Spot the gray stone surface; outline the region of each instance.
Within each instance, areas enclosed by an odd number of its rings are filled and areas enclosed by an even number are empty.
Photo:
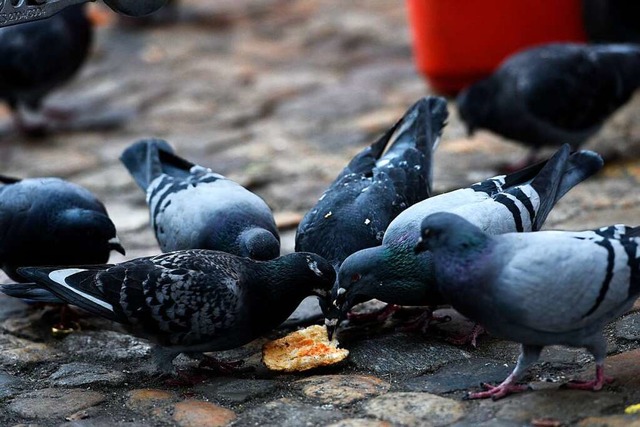
[[[328,407],[319,407],[288,398],[285,398],[267,403],[250,410],[239,416],[236,425],[256,425],[272,427],[295,427],[303,425],[318,425],[327,424],[345,417],[341,411]]]
[[[472,359],[458,361],[450,363],[437,370],[435,373],[423,375],[408,380],[400,386],[407,391],[436,393],[440,394],[463,390],[467,390],[478,386],[481,382],[498,383],[505,379],[512,370],[514,365],[495,360],[479,358],[470,358]]]
[[[640,340],[640,313],[635,313],[624,317],[616,322],[615,334],[617,338],[621,338],[627,340]]]
[[[63,365],[49,377],[51,385],[59,387],[75,387],[97,385],[108,385],[113,386],[121,384],[125,381],[125,375],[121,372],[115,371],[103,365],[87,363],[71,363]]]
[[[237,404],[256,399],[272,393],[278,388],[278,384],[274,380],[258,379],[230,379],[222,378],[207,384],[196,387],[194,390],[211,400],[216,401],[220,401]]]
[[[398,333],[372,337],[344,345],[350,350],[350,362],[360,369],[370,370],[377,374],[406,375],[416,375],[434,370],[450,362],[468,358],[467,351],[449,344],[423,338],[417,334]]]

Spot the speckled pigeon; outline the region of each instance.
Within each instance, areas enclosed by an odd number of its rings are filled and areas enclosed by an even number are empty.
[[[421,224],[421,238],[415,250],[430,250],[438,289],[445,300],[461,313],[484,326],[491,334],[521,343],[522,350],[515,368],[505,381],[496,387],[486,385],[487,391],[470,394],[470,398],[499,398],[527,387],[515,384],[530,366],[537,361],[544,346],[551,345],[566,345],[574,347],[584,347],[594,355],[596,363],[596,375],[593,381],[575,381],[568,383],[568,387],[589,390],[598,390],[611,379],[604,376],[604,359],[606,355],[606,341],[603,335],[604,326],[630,308],[640,293],[640,227],[632,228],[619,225],[583,232],[546,231],[534,233],[510,233],[492,236],[455,214],[440,212],[427,217]]]
[[[204,167],[194,164],[175,155],[167,142],[159,139],[147,139],[135,143],[123,152],[121,160],[141,188],[146,191],[152,227],[163,252],[188,249],[203,249],[218,250],[259,260],[266,260],[278,257],[280,253],[280,240],[272,212],[263,199],[231,180]]]
[[[58,178],[32,178],[22,180],[0,176],[0,180],[4,185],[0,186],[0,266],[13,280],[24,281],[16,272],[17,267],[26,266],[95,264],[102,264],[108,261],[111,249],[124,254],[125,252],[116,235],[116,229],[103,204],[87,189]]]
[[[333,310],[327,324],[334,330],[341,319],[354,304],[374,298],[396,305],[438,305],[443,302],[436,290],[433,276],[431,255],[427,252],[417,255],[412,251],[420,235],[420,224],[423,218],[432,213],[442,211],[453,212],[465,218],[491,234],[539,230],[555,203],[574,186],[599,171],[603,164],[601,156],[589,151],[580,151],[569,155],[569,148],[566,144],[547,162],[534,165],[515,173],[494,177],[465,188],[438,195],[416,204],[403,212],[389,225],[381,246],[370,248],[354,253],[345,260],[340,269],[338,276],[339,287],[334,288],[332,297],[339,312]]]
[[[532,162],[540,146],[569,143],[574,150],[597,131],[609,116],[628,101],[640,84],[640,46],[619,44],[603,45],[587,45],[564,43],[556,43],[528,49],[508,57],[494,74],[464,90],[457,99],[461,117],[471,133],[480,127],[533,147],[527,161]]]
[[[232,349],[243,345],[276,327],[288,317],[305,297],[312,295],[326,296],[335,280],[335,271],[329,263],[316,254],[294,253],[269,261],[258,261],[218,251],[202,250],[185,250],[149,257],[139,258],[111,266],[65,267],[27,267],[17,270],[24,278],[50,291],[63,300],[102,317],[124,324],[132,334],[148,339],[157,344],[154,354],[159,367],[166,372],[173,372],[172,360],[180,353],[194,354]],[[20,285],[12,285],[12,295],[16,297]],[[29,292],[33,285],[26,285],[25,289]]]
[[[85,13],[85,5],[74,5],[47,19],[3,28],[0,29],[0,98],[7,102],[16,115],[17,127],[28,133],[39,133],[43,131],[47,120],[54,120],[55,111],[48,115],[49,111],[41,109],[42,101],[50,92],[66,82],[75,75],[88,56],[93,36],[92,26]]]
[[[432,155],[437,146],[447,116],[446,101],[438,97],[426,97],[414,104],[396,124],[392,127],[377,141],[355,156],[318,200],[317,204],[305,215],[298,228],[296,236],[296,250],[318,253],[333,264],[337,270],[344,259],[355,251],[380,244],[387,226],[404,209],[430,196],[432,175]]]

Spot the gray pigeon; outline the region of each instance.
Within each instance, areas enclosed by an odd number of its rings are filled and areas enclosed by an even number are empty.
[[[427,97],[416,102],[395,125],[388,130],[380,139],[354,157],[319,199],[316,205],[305,215],[298,228],[296,236],[296,250],[318,253],[334,265],[337,270],[344,259],[358,250],[380,244],[387,226],[403,210],[431,195],[432,155],[437,146],[447,116],[446,101],[438,97]]]
[[[416,247],[416,251],[430,250],[438,289],[444,299],[462,314],[481,324],[494,335],[523,344],[515,370],[498,386],[486,386],[487,391],[470,394],[470,398],[499,398],[527,387],[515,384],[530,366],[537,361],[544,345],[566,345],[574,347],[584,347],[594,355],[596,363],[596,375],[593,381],[569,382],[568,387],[589,390],[599,390],[612,379],[605,377],[603,364],[606,353],[606,343],[603,333],[604,326],[630,308],[640,293],[640,227],[632,228],[619,225],[602,228],[598,230],[577,232],[547,231],[532,233],[510,233],[492,236],[458,215],[442,212],[426,217],[421,226],[421,239]]]
[[[218,250],[259,260],[275,259],[280,253],[280,239],[271,209],[262,199],[237,183],[204,167],[194,164],[175,155],[166,140],[148,139],[135,143],[123,152],[121,160],[141,188],[146,191],[152,227],[163,252],[190,249],[203,249]]]
[[[539,230],[555,203],[573,187],[600,170],[603,164],[601,156],[586,150],[569,155],[569,148],[566,144],[548,161],[505,176],[494,177],[465,188],[435,196],[414,205],[403,212],[389,225],[381,246],[365,249],[352,254],[343,262],[338,275],[338,286],[332,292],[334,307],[327,321],[327,326],[334,330],[353,305],[374,298],[391,304],[415,306],[424,305],[434,306],[442,303],[442,299],[436,290],[433,276],[431,255],[427,253],[415,255],[413,249],[420,236],[420,224],[423,218],[432,213],[442,211],[453,212],[465,218],[491,234]]]
[[[111,251],[125,252],[116,235],[116,229],[103,204],[88,189],[58,178],[41,178],[19,179],[0,176],[0,218],[0,266],[13,280],[20,281],[25,280],[15,272],[21,266],[100,264],[107,262]]]
[[[464,90],[457,99],[461,117],[468,127],[470,135],[475,129],[484,128],[533,148],[526,161],[533,162],[539,147],[569,143],[574,151],[599,129],[606,119],[629,100],[640,84],[640,46],[628,44],[596,45],[586,45],[567,43],[554,43],[525,50],[508,57],[494,74]]]
[[[35,285],[46,289],[68,303],[110,320],[124,324],[133,335],[149,339],[157,345],[154,355],[159,367],[166,372],[173,371],[172,360],[181,353],[197,355],[203,352],[227,350],[242,346],[276,327],[287,318],[304,298],[311,295],[326,296],[335,280],[335,272],[332,266],[318,255],[307,253],[294,253],[269,261],[258,261],[217,251],[201,250],[188,250],[135,259],[113,266],[63,267],[27,267],[17,270],[25,279],[36,284],[0,286],[0,290],[16,297],[29,297]],[[22,285],[25,295],[18,293]]]

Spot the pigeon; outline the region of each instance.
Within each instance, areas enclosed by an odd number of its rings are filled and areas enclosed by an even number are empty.
[[[396,124],[386,131],[381,138],[355,156],[318,200],[317,204],[305,215],[298,227],[295,242],[295,250],[317,253],[332,263],[337,270],[344,259],[358,250],[379,245],[390,222],[403,210],[431,195],[432,167],[433,152],[437,146],[448,114],[445,99],[438,97],[426,97],[415,103]]]
[[[505,60],[494,74],[462,91],[457,98],[461,119],[466,123],[470,134],[480,127],[532,147],[525,163],[533,162],[539,147],[569,143],[575,151],[581,144],[598,131],[607,118],[629,100],[640,84],[640,46],[628,44],[588,45],[565,43],[555,43],[529,49],[515,54]]]
[[[416,204],[401,213],[388,227],[381,246],[364,249],[349,256],[341,265],[338,276],[338,285],[333,291],[331,317],[326,321],[331,333],[336,330],[340,322],[354,305],[374,298],[394,305],[415,306],[440,306],[444,302],[436,289],[433,275],[431,254],[427,252],[415,256],[413,249],[420,236],[420,223],[425,216],[438,211],[453,212],[465,218],[490,234],[539,230],[556,202],[573,187],[601,169],[603,162],[599,155],[590,151],[581,151],[571,154],[569,146],[565,145],[549,160],[508,175],[497,176],[475,184],[470,187],[438,195]]]
[[[312,295],[326,297],[335,280],[335,272],[332,266],[318,255],[307,253],[293,253],[268,261],[259,261],[218,251],[193,249],[134,259],[117,265],[78,267],[23,267],[17,271],[29,282],[48,290],[63,300],[94,314],[125,325],[132,334],[149,340],[156,344],[154,355],[158,367],[167,374],[173,372],[172,360],[180,353],[197,356],[201,352],[221,351],[239,347],[255,339],[281,324],[305,297]],[[18,296],[19,283],[12,286],[11,296]],[[27,285],[27,296],[33,285]]]
[[[76,75],[88,56],[93,37],[93,28],[85,13],[85,5],[74,5],[49,18],[7,27],[0,29],[0,100],[4,100],[15,114],[16,126],[25,133],[37,135],[45,131],[49,121],[55,121],[61,113],[50,109],[42,108],[43,99],[52,91],[68,81]]]
[[[139,186],[146,191],[151,223],[162,252],[190,249],[204,249],[217,250],[258,260],[274,259],[280,255],[280,240],[272,211],[262,199],[237,183],[204,167],[192,163],[175,155],[167,142],[159,139],[145,139],[134,144],[125,150],[120,158]]]
[[[510,393],[525,390],[526,386],[516,384],[530,366],[537,361],[543,348],[548,345],[566,345],[574,347],[584,347],[593,354],[596,364],[596,375],[592,381],[575,381],[568,383],[567,387],[588,390],[598,390],[612,380],[604,375],[604,359],[606,355],[606,341],[603,335],[605,325],[631,308],[640,293],[640,227],[633,228],[620,225],[605,227],[592,231],[545,231],[534,233],[510,233],[492,236],[459,216],[445,211],[426,217],[421,225],[421,239],[416,246],[415,251],[430,250],[438,290],[446,301],[462,314],[479,323],[496,336],[521,343],[522,347],[515,370],[498,386],[486,385],[487,391],[469,394],[469,398],[500,398]]]
[[[117,237],[115,227],[102,203],[88,189],[58,178],[41,178],[19,179],[0,176],[0,180],[4,185],[0,186],[0,266],[10,278],[16,281],[25,281],[16,271],[19,267],[29,266],[93,264],[102,264],[108,261],[112,249],[125,255],[125,251]]]

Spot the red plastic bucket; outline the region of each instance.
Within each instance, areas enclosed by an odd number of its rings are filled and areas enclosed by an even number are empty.
[[[580,0],[407,0],[409,16],[414,42],[414,56],[418,70],[426,76],[432,88],[441,93],[454,94],[462,88],[491,73],[500,62],[510,54],[527,46],[555,41],[586,41]]]

